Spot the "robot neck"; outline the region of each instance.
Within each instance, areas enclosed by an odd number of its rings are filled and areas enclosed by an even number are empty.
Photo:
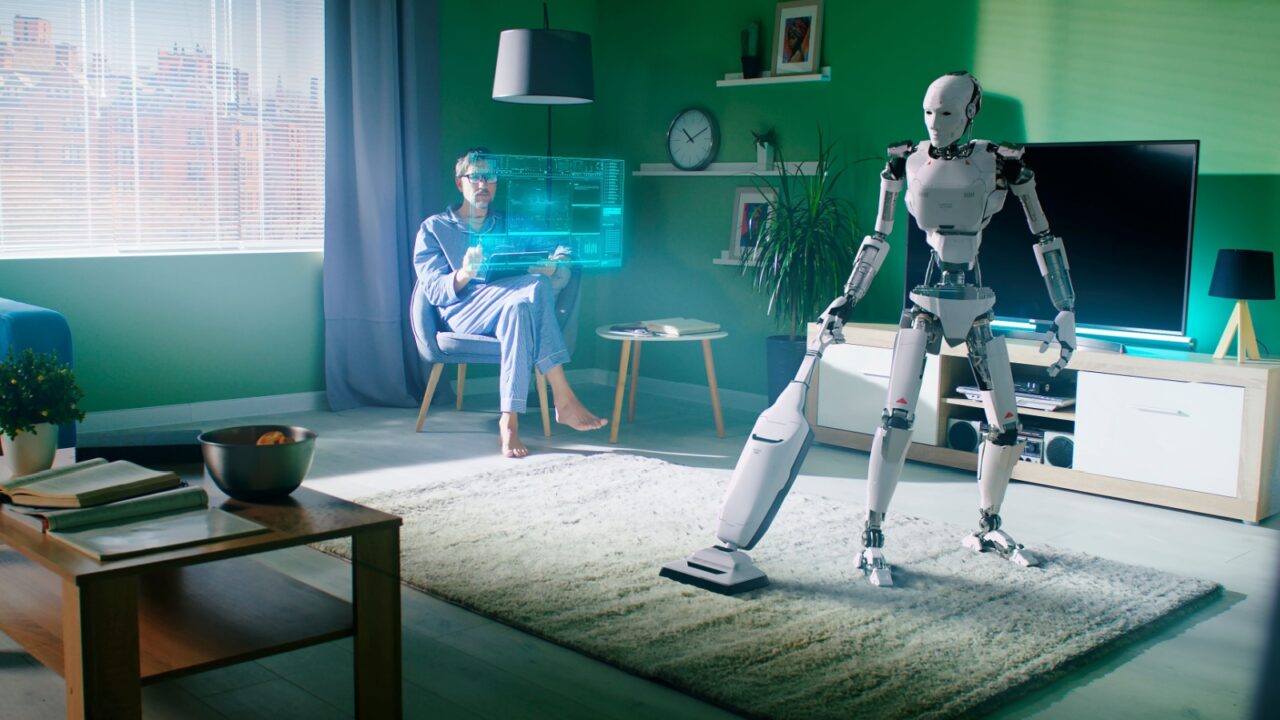
[[[959,143],[957,142],[941,148],[930,146],[929,151],[930,157],[937,159],[952,160],[952,159],[968,157],[972,153],[974,145],[973,142]]]

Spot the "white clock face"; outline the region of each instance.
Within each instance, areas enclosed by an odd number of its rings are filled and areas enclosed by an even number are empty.
[[[679,115],[672,123],[668,135],[668,149],[673,164],[680,169],[701,169],[711,162],[715,154],[718,137],[718,132],[712,119],[702,111],[688,110]]]

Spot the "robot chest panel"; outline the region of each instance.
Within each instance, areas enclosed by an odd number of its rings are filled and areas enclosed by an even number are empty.
[[[994,162],[974,152],[970,157],[948,160],[931,158],[925,153],[917,153],[907,160],[907,207],[921,227],[927,230],[948,229],[975,232],[982,228],[988,216],[988,203],[997,192]]]

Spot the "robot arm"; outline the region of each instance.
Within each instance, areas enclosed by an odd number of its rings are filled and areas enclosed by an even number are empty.
[[[915,149],[914,144],[905,141],[888,147],[889,160],[881,174],[881,191],[874,233],[864,238],[855,257],[851,273],[844,287],[844,294],[836,298],[818,320],[824,325],[824,333],[829,331],[837,340],[841,340],[841,326],[851,310],[867,293],[890,247],[887,238],[893,230],[897,201],[904,187],[906,159]]]
[[[1056,376],[1068,363],[1076,345],[1074,305],[1075,300],[1065,248],[1062,239],[1051,234],[1036,192],[1034,173],[1021,162],[1022,152],[1020,148],[999,147],[998,152],[1002,162],[1002,172],[1011,190],[1021,203],[1031,231],[1039,239],[1033,249],[1051,300],[1058,312],[1040,347],[1040,352],[1045,352],[1053,340],[1057,339],[1061,348],[1059,359],[1047,369],[1049,376]]]

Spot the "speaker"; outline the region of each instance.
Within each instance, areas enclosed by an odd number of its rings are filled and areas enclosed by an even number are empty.
[[[978,420],[969,420],[953,418],[948,418],[946,439],[947,447],[967,452],[977,452],[985,433],[985,422]]]
[[[1058,467],[1069,468],[1073,467],[1074,439],[1071,433],[1051,431],[1044,432],[1043,461],[1047,464]]]

